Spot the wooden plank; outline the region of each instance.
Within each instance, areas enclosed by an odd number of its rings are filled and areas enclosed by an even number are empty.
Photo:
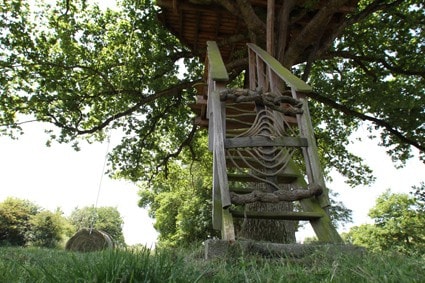
[[[259,57],[283,80],[292,88],[295,88],[296,91],[305,92],[312,92],[312,87],[307,84],[303,81],[294,75],[289,70],[284,67],[273,57],[264,50],[252,43],[247,43],[248,47],[256,53],[258,57]]]
[[[274,33],[275,13],[275,0],[267,0],[267,25],[266,23],[267,29],[267,41],[266,39],[267,45],[267,52],[272,56],[274,56],[273,51],[275,45],[274,42]]]
[[[267,92],[268,90],[268,79],[265,72],[264,64],[263,60],[260,60],[260,58],[257,53],[256,55],[254,52],[256,60],[255,63],[257,79],[257,87],[261,87],[264,92]]]
[[[261,176],[255,177],[256,175],[253,176],[245,174],[228,174],[228,181],[241,182],[261,182],[261,180],[257,179],[260,178],[265,179],[266,177],[265,176]],[[297,180],[300,176],[301,175],[296,174],[292,174],[282,173],[276,175],[277,181],[280,183],[291,183]]]
[[[216,162],[213,161],[213,174],[212,205],[212,211],[213,229],[218,230],[222,230],[223,222],[223,212],[221,201],[220,189],[218,180],[218,176],[217,171]]]
[[[253,50],[248,49],[249,68],[249,87],[251,90],[255,90],[256,88],[256,67],[255,69],[256,63],[256,57],[255,52],[251,51]]]
[[[210,121],[213,120],[213,132],[214,136],[213,141],[213,151],[215,164],[217,171],[217,175],[219,182],[220,189],[222,202],[222,207],[225,208],[229,207],[231,204],[230,197],[228,189],[228,184],[226,164],[225,156],[224,143],[224,139],[223,116],[222,118],[223,113],[218,91],[216,90],[209,95],[209,100],[211,100],[211,106]]]
[[[215,41],[207,41],[207,50],[208,62],[210,70],[210,75],[211,79],[215,81],[226,82],[229,80],[229,77],[223,61],[217,44]]]
[[[212,109],[212,101],[211,99],[207,99],[207,111],[208,127],[208,149],[213,152],[214,134],[213,123],[212,114],[213,116]],[[213,92],[215,87],[215,83],[212,79],[210,75],[210,73],[211,69],[209,65],[208,70],[208,96],[210,96]]]
[[[262,219],[285,220],[304,221],[308,221],[317,220],[323,217],[325,213],[313,212],[293,212],[289,211],[285,212],[285,211],[272,212],[266,211],[262,212],[254,211],[248,211],[246,212],[238,210],[231,210],[232,216],[236,218]]]
[[[222,227],[221,232],[222,240],[224,240],[230,242],[234,242],[235,240],[235,233],[233,221],[233,217],[229,210],[230,209],[223,209],[222,212]]]
[[[331,220],[329,216],[326,212],[321,206],[317,198],[309,198],[307,199],[303,199],[299,201],[302,208],[304,212],[310,212],[321,213],[324,215],[320,219],[309,221],[319,241],[325,243],[343,243],[342,239],[333,225]],[[300,170],[297,164],[291,160],[288,164],[289,170],[295,173],[301,174]],[[298,178],[294,184],[296,186],[303,187],[307,186],[306,181],[302,178]]]
[[[308,106],[308,102],[306,97],[300,97],[293,89],[293,95],[302,102],[303,115],[297,115],[297,119],[299,120],[299,126],[301,135],[305,137],[308,141],[309,147],[303,149],[304,153],[307,170],[309,173],[309,183],[315,183],[321,186],[324,190],[321,196],[317,197],[322,207],[325,208],[329,207],[330,205],[329,193],[324,180],[324,177],[319,158],[318,154],[318,150],[315,139],[313,126],[312,126],[310,114]]]
[[[224,141],[224,145],[226,149],[232,148],[255,147],[308,147],[308,142],[306,138],[294,137],[277,137],[273,139],[269,137],[263,136],[253,136],[251,137],[245,137],[229,138]]]

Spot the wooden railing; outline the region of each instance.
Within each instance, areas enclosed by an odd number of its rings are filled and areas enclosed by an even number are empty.
[[[287,69],[282,66],[275,58],[259,47],[254,44],[248,44],[249,57],[250,89],[256,89],[260,87],[265,91],[269,91],[277,94],[284,95],[285,86],[290,87],[290,95],[295,99],[299,100],[302,104],[303,114],[296,115],[296,120],[299,130],[300,136],[307,139],[309,146],[302,148],[309,183],[318,185],[326,191],[319,197],[318,197],[321,207],[325,208],[330,206],[330,202],[328,197],[328,193],[325,185],[323,173],[319,162],[319,158],[317,152],[317,147],[315,139],[308,106],[308,101],[305,93],[312,92],[312,88],[302,80],[295,76]]]
[[[226,82],[228,81],[228,75],[222,59],[216,42],[207,42],[208,86],[208,103],[207,110],[209,121],[209,144],[210,148],[213,152],[213,224],[214,228],[222,231],[222,239],[231,241],[235,240],[232,216],[228,210],[231,204],[229,190],[224,146],[226,122],[225,111],[225,106],[220,100],[219,92],[225,89]]]
[[[287,95],[287,87],[289,87],[292,98],[299,100],[302,104],[302,114],[297,114],[295,121],[290,121],[297,125],[300,137],[307,139],[308,147],[301,148],[303,154],[308,183],[311,184],[316,184],[323,188],[323,193],[314,199],[304,199],[300,201],[302,209],[307,212],[327,212],[319,220],[310,222],[319,240],[325,242],[342,243],[341,238],[332,224],[328,214],[328,210],[330,203],[326,186],[324,180],[323,172],[319,162],[318,152],[311,121],[306,93],[311,92],[312,88],[303,81],[298,78],[285,68],[274,58],[265,51],[253,44],[248,44],[249,59],[250,89],[254,89],[261,88],[265,91],[269,91],[278,94]],[[287,165],[295,172],[300,171],[296,164],[292,161]],[[306,186],[307,182],[302,178],[298,178],[297,184],[301,186]],[[288,117],[288,121],[292,119],[292,117]]]

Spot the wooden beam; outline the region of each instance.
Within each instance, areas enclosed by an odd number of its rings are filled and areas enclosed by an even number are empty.
[[[308,106],[308,102],[307,97],[299,94],[295,91],[293,91],[294,98],[298,99],[303,102],[303,115],[298,115],[297,117],[301,135],[305,137],[308,141],[309,147],[303,149],[306,165],[307,172],[310,171],[308,175],[310,183],[316,183],[324,188],[324,192],[318,199],[322,207],[326,209],[331,205],[327,189],[325,184],[324,177],[318,154],[318,150],[315,139],[313,126],[311,122],[311,118]]]
[[[226,82],[229,80],[229,77],[225,66],[220,53],[217,43],[214,41],[207,41],[207,52],[209,68],[210,68],[209,73],[210,76],[213,81]]]
[[[233,217],[238,218],[261,219],[289,220],[303,221],[301,220],[310,221],[319,219],[325,215],[323,213],[313,212],[294,212],[290,211],[268,212],[247,211],[247,212],[236,210],[231,210]]]
[[[267,3],[267,24],[266,22],[267,37],[266,41],[267,45],[267,52],[272,56],[274,56],[274,32],[275,12],[275,0],[268,0]]]
[[[228,180],[234,182],[264,182],[261,180],[265,178],[265,176],[252,175],[232,174],[228,174]],[[297,174],[282,173],[275,176],[276,177],[278,182],[287,184],[295,181],[301,176]]]
[[[247,137],[229,138],[224,141],[225,148],[230,148],[253,147],[268,147],[272,146],[281,147],[307,147],[308,143],[306,138],[294,137],[277,137],[273,139],[269,137],[263,136],[255,136],[251,137]]]

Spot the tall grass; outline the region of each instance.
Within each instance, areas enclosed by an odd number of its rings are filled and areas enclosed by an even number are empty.
[[[199,249],[191,251],[185,250],[172,250],[152,251],[148,249],[132,250],[109,250],[92,253],[72,253],[60,250],[13,248],[0,248],[0,282],[179,282],[333,282],[425,282],[425,260],[421,258],[407,257],[396,254],[376,255],[378,254],[352,255],[343,254],[328,256],[318,253],[314,253],[302,259],[266,258],[243,255],[234,255],[207,261],[203,259],[203,252]]]

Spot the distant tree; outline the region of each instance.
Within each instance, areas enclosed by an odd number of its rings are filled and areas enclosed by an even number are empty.
[[[78,230],[82,228],[88,228],[93,227],[94,229],[101,230],[109,234],[113,239],[116,244],[122,245],[126,244],[122,230],[122,226],[124,222],[117,208],[113,207],[101,207],[97,208],[93,207],[85,207],[83,208],[75,208],[68,219],[75,227]]]
[[[425,213],[423,205],[414,197],[404,194],[396,194],[388,190],[376,199],[376,204],[369,212],[369,216],[374,220],[374,224],[366,224],[351,228],[349,232],[346,236],[347,241],[357,245],[364,246],[374,251],[393,250],[405,253],[412,253],[425,254]]]
[[[62,216],[62,212],[58,209],[55,213],[47,210],[43,210],[35,215],[33,215],[29,221],[31,227],[27,234],[27,241],[32,245],[42,247],[53,248],[58,246],[64,238],[70,234],[70,225],[65,217]]]
[[[142,187],[139,193],[140,197],[139,206],[149,208],[150,216],[156,219],[154,226],[159,233],[159,246],[174,246],[189,245],[196,241],[201,241],[217,235],[217,231],[213,231],[211,219],[211,188],[212,178],[210,165],[212,156],[208,152],[205,136],[197,136],[198,145],[193,148],[201,158],[191,163],[188,151],[183,152],[181,160],[170,162],[167,171],[161,171],[149,184],[147,183]]]
[[[35,216],[41,210],[38,206],[28,200],[24,200],[10,197],[3,201],[0,205],[0,245],[4,245],[23,246],[27,244],[27,235],[31,230],[31,226],[30,222],[31,218]]]

